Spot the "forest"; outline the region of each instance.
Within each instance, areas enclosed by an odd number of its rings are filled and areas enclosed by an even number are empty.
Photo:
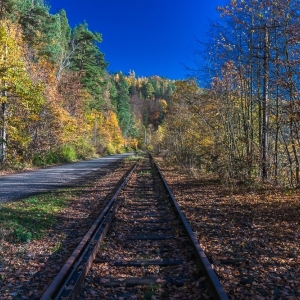
[[[83,159],[95,156],[133,151],[143,147],[148,130],[155,130],[163,120],[166,104],[175,87],[174,82],[168,79],[157,76],[136,78],[134,71],[125,76],[120,72],[111,75],[106,71],[107,64],[101,49],[102,34],[90,31],[86,21],[72,29],[69,24],[66,11],[62,10],[53,15],[43,0],[2,0],[0,4],[0,79],[1,83],[0,158],[2,169],[21,169],[27,166],[40,166]]]
[[[0,78],[1,82],[0,145],[1,168],[21,169],[29,165],[41,166],[91,157],[141,149],[154,151],[180,167],[208,173],[217,173],[224,183],[252,184],[257,181],[292,187],[300,186],[300,134],[299,78],[300,4],[298,0],[282,1],[231,0],[225,7],[218,7],[221,19],[211,25],[205,41],[199,41],[199,46],[194,55],[195,68],[189,70],[191,75],[188,79],[175,81],[159,76],[137,77],[133,70],[126,74],[108,72],[105,56],[101,51],[102,34],[91,31],[85,22],[73,28],[69,25],[66,11],[62,10],[52,15],[48,6],[41,0],[2,0],[0,10]]]
[[[299,88],[300,40],[299,15],[300,1],[280,1],[232,0],[224,7],[217,7],[222,19],[212,25],[206,41],[199,41],[199,46],[193,55],[197,66],[192,72],[194,79],[175,83],[176,90],[172,97],[172,102],[162,130],[164,146],[169,157],[173,157],[178,164],[190,168],[202,169],[208,172],[216,172],[224,183],[252,184],[256,181],[291,187],[299,187],[300,181],[299,173],[300,163],[299,159],[300,143],[299,127],[300,123]],[[198,84],[199,79],[203,86]]]

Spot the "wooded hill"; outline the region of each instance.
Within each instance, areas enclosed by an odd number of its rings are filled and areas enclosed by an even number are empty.
[[[200,44],[195,56],[196,67],[194,80],[172,81],[162,77],[136,78],[134,71],[125,76],[121,73],[109,74],[106,70],[107,64],[101,49],[102,34],[90,31],[86,22],[70,29],[66,12],[62,10],[52,15],[42,0],[2,0],[0,8],[0,38],[1,122],[0,156],[3,167],[21,167],[25,164],[41,165],[89,157],[95,154],[114,153],[145,147],[153,149],[178,165],[208,172],[216,172],[224,182],[247,183],[258,181],[295,187],[300,186],[300,137],[299,133],[300,123],[299,89],[300,51],[300,0],[282,1],[231,0],[227,6],[217,8],[223,18],[212,25],[206,42]],[[201,79],[202,89],[197,82]]]
[[[66,11],[62,10],[52,15],[43,0],[1,0],[0,5],[0,77],[1,83],[0,158],[2,167],[22,168],[26,164],[42,165],[68,161],[90,157],[96,154],[111,154],[137,149],[139,142],[143,142],[145,131],[151,123],[154,128],[162,121],[164,100],[168,98],[174,89],[173,81],[155,76],[150,78],[136,78],[133,72],[128,76],[121,74],[109,74],[106,70],[107,64],[99,46],[102,40],[100,33],[90,31],[86,23],[80,24],[74,28],[69,27]]]

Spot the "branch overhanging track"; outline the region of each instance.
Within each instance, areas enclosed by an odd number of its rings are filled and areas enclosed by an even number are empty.
[[[190,299],[206,299],[212,296],[215,299],[228,299],[228,298],[204,253],[200,247],[187,221],[181,211],[161,172],[150,155],[149,159],[144,158],[134,166],[86,236],[44,294],[41,300],[53,299],[84,299],[86,294],[85,288],[93,281],[93,293],[97,299],[140,299],[141,293],[149,293],[149,287],[159,286],[157,292],[162,299],[167,299],[173,292],[178,293],[172,287],[184,288]],[[84,287],[80,287],[84,281]]]

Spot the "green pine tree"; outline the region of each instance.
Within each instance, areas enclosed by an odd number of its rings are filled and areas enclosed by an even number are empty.
[[[61,38],[61,29],[60,16],[59,14],[53,15],[49,13],[49,7],[45,6],[43,1],[26,1],[22,2],[20,1],[17,6],[19,11],[20,17],[19,23],[22,25],[23,29],[24,36],[26,41],[32,49],[35,49],[36,58],[41,57],[47,57],[50,62],[56,63],[60,56],[62,51]]]
[[[71,58],[71,69],[78,72],[81,76],[81,81],[84,87],[91,96],[89,103],[89,109],[95,109],[100,111],[104,102],[103,93],[104,88],[107,83],[106,79],[105,79],[107,63],[105,62],[103,53],[99,50],[98,43],[102,42],[102,37],[100,33],[89,31],[87,23],[82,23],[73,29],[72,43],[74,44],[75,50]]]
[[[119,123],[119,125],[122,131],[123,137],[128,137],[126,136],[130,135],[131,131],[134,126],[134,117],[131,113],[131,111],[129,101],[130,100],[129,93],[129,86],[122,73],[118,73],[118,79],[115,83],[116,88],[117,92],[117,96],[115,100],[117,104],[116,109],[117,107],[117,115]]]

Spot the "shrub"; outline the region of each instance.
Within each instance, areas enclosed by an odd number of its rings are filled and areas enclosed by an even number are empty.
[[[38,153],[34,155],[33,160],[33,165],[38,166],[42,166],[55,164],[60,162],[60,159],[58,153],[51,150],[45,153]]]
[[[31,240],[32,238],[32,233],[30,231],[26,231],[26,230],[20,227],[18,227],[14,229],[14,236],[16,241],[19,242],[26,242]]]
[[[108,143],[108,145],[106,147],[106,152],[109,154],[115,154],[116,152],[116,148],[112,143]]]
[[[77,141],[75,145],[77,156],[78,159],[83,159],[91,157],[95,155],[95,149],[91,144],[87,142],[88,141],[82,138]]]
[[[60,152],[59,154],[60,158],[60,162],[71,162],[76,160],[77,158],[75,147],[71,145],[64,145],[59,152]]]

